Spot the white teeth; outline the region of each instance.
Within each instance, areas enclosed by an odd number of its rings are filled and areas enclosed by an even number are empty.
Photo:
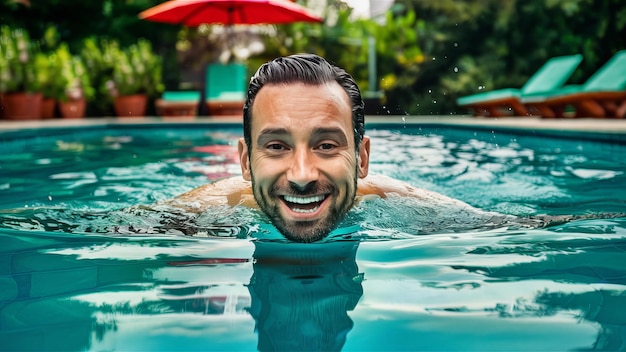
[[[324,196],[320,195],[321,196],[305,197],[284,196],[284,198],[287,202],[299,204],[308,204],[321,201],[324,199]]]
[[[316,207],[312,209],[306,209],[292,208],[292,211],[299,213],[312,213],[316,211],[319,207]]]

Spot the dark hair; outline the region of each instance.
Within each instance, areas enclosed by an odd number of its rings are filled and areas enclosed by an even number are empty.
[[[344,70],[331,64],[320,56],[312,54],[298,54],[275,59],[262,65],[251,78],[243,111],[243,121],[244,139],[250,151],[251,145],[251,128],[252,108],[256,96],[262,87],[267,84],[303,83],[307,85],[320,85],[330,82],[337,82],[346,92],[352,104],[352,115],[355,145],[358,152],[364,133],[364,105],[360,91],[354,79]]]

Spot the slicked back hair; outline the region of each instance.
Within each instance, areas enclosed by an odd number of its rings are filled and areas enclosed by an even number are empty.
[[[244,138],[250,154],[252,145],[251,132],[252,109],[256,96],[262,87],[267,84],[279,84],[302,83],[306,85],[321,85],[332,82],[336,82],[345,90],[352,104],[352,116],[354,135],[354,139],[357,155],[364,135],[364,103],[359,89],[353,77],[344,70],[331,64],[323,58],[314,54],[298,54],[275,59],[262,65],[251,78],[243,111],[243,124]]]

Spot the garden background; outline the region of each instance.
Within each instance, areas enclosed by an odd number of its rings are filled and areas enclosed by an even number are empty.
[[[247,28],[233,34],[219,26],[201,27],[197,29],[138,20],[138,13],[164,1],[156,0],[0,0],[0,24],[12,29],[23,28],[42,52],[55,52],[62,48],[79,57],[84,54],[88,45],[112,44],[121,51],[139,43],[148,44],[157,56],[159,68],[151,69],[160,81],[153,85],[152,99],[156,99],[163,89],[178,89],[193,85],[198,71],[208,63],[220,60],[243,60],[251,74],[262,62],[277,56],[300,52],[315,52],[348,69],[358,81],[363,91],[382,91],[384,109],[378,113],[423,115],[465,113],[454,104],[457,97],[483,90],[507,87],[520,87],[532,73],[550,57],[579,53],[583,54],[584,60],[570,82],[581,83],[618,50],[626,48],[626,2],[622,0],[468,0],[396,0],[384,18],[357,19],[350,16],[350,8],[339,0],[329,0],[321,15],[325,19],[323,24],[296,24]],[[89,116],[109,116],[112,114],[103,78],[90,77],[93,90],[90,95]],[[376,51],[376,79],[373,88],[369,79],[368,62],[369,38],[375,38]],[[304,6],[312,7],[320,0],[297,0]],[[234,42],[249,44],[249,50],[234,49]],[[226,47],[233,49],[231,57],[225,51]]]

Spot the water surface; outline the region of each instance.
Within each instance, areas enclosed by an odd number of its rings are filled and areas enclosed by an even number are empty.
[[[626,183],[625,145],[566,139],[550,139],[499,132],[409,126],[392,129],[367,126],[372,140],[372,172],[388,175],[462,200],[485,211],[505,214],[504,218],[475,216],[452,207],[440,209],[402,199],[366,201],[353,210],[341,227],[360,231],[345,231],[321,244],[289,244],[271,231],[264,214],[248,209],[213,209],[196,216],[153,205],[210,181],[240,173],[235,149],[240,127],[200,128],[134,128],[98,130],[68,130],[43,137],[4,138],[0,160],[0,349],[5,350],[365,350],[623,350],[626,345],[626,322],[622,313],[626,303],[626,217],[575,220],[541,229],[511,220],[548,214],[585,216],[623,212]]]

